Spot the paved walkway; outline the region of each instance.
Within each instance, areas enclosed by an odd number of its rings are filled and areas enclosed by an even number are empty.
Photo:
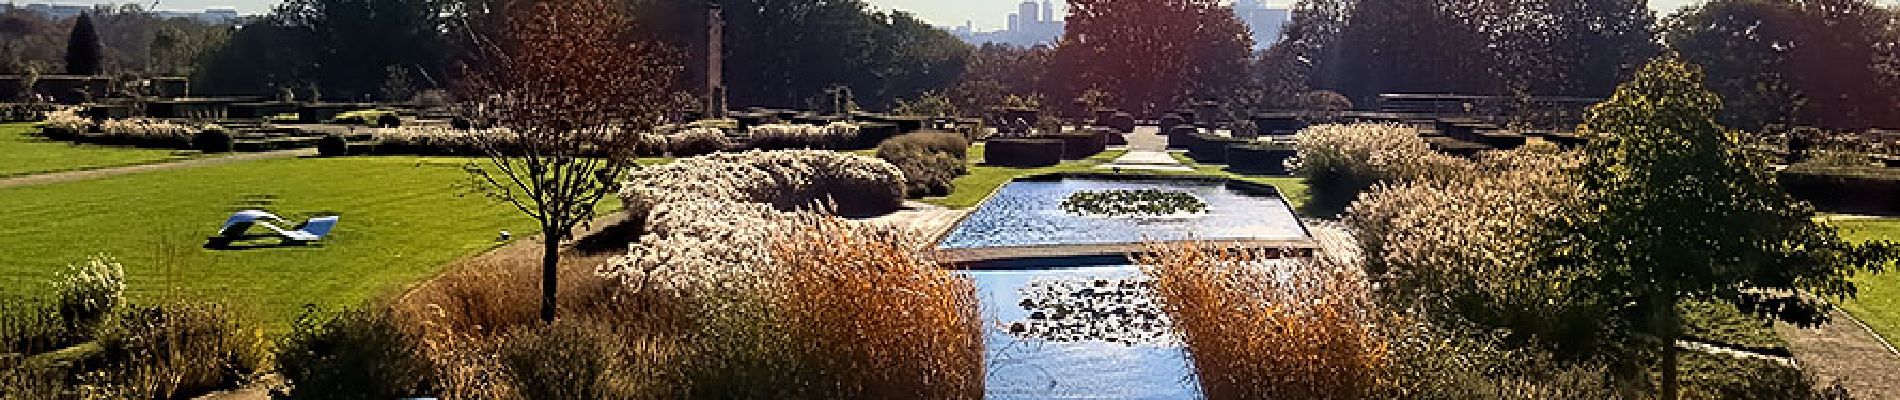
[[[1166,146],[1166,138],[1159,133],[1159,128],[1152,126],[1140,126],[1133,132],[1126,135],[1128,142],[1128,151],[1113,161],[1095,167],[1099,169],[1149,171],[1174,171],[1181,172],[1192,171],[1192,168],[1184,165],[1167,153]]]
[[[934,247],[937,241],[945,235],[959,222],[975,208],[958,210],[920,202],[910,201],[905,203],[903,209],[893,213],[862,220],[869,222],[909,228],[925,240],[926,247]]]
[[[1829,323],[1818,327],[1805,329],[1777,323],[1776,330],[1788,343],[1791,351],[1802,367],[1820,377],[1824,384],[1838,380],[1855,398],[1878,399],[1900,399],[1900,355],[1877,336],[1844,312],[1835,310]]]
[[[29,175],[0,179],[0,189],[86,180],[129,174],[232,163],[268,159],[317,155],[316,149],[295,149],[256,153],[247,153],[160,163],[53,173]]]

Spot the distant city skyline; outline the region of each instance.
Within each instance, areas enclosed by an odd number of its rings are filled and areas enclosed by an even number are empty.
[[[961,26],[968,22],[978,31],[992,31],[1006,28],[1007,16],[1015,10],[1021,0],[865,0],[878,9],[908,11],[933,24],[947,28]],[[264,14],[282,0],[158,0],[131,2],[162,10],[200,10],[217,7],[231,7],[244,14]],[[52,1],[22,0],[0,0],[0,4],[9,2],[19,5],[34,3],[74,4],[129,3],[126,1],[102,0],[74,0]],[[1651,0],[1651,8],[1665,14],[1701,0]],[[1066,1],[1057,1],[1055,15],[1058,20],[1066,19]],[[1289,7],[1295,0],[1263,0],[1269,7]],[[1896,5],[1900,0],[1880,0],[1881,4]]]

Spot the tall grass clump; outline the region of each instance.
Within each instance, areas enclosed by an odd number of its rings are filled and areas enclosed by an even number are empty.
[[[78,377],[80,391],[88,398],[145,398],[164,399],[191,398],[214,391],[238,387],[268,368],[270,361],[268,346],[261,331],[249,327],[225,307],[210,303],[172,301],[156,306],[130,305],[103,327],[97,341],[101,352],[86,362],[100,367]]]
[[[296,320],[290,333],[282,339],[277,356],[279,371],[289,384],[289,395],[301,399],[404,398],[428,395],[435,378],[433,366],[421,351],[421,338],[413,331],[402,326],[389,313],[374,309],[358,309],[324,313],[311,308]]]
[[[877,147],[877,157],[895,165],[902,171],[906,179],[908,195],[912,197],[940,196],[949,194],[954,180],[968,172],[966,159],[970,142],[962,134],[946,132],[919,132],[899,136],[885,141]]]
[[[1369,284],[1359,269],[1321,257],[1311,261],[1275,260],[1270,251],[1234,249],[1199,243],[1150,245],[1139,261],[1155,280],[1155,290],[1164,309],[1180,331],[1202,389],[1209,399],[1319,398],[1376,398],[1392,387],[1390,341],[1379,327],[1381,318]]]
[[[785,316],[796,364],[806,367],[801,380],[823,398],[878,398],[981,399],[984,379],[982,321],[978,311],[974,282],[915,253],[916,243],[905,231],[855,228],[837,219],[822,219],[773,246],[788,273],[782,291],[775,294]]]
[[[1325,214],[1335,214],[1377,183],[1437,179],[1455,174],[1468,167],[1468,162],[1432,150],[1414,128],[1388,124],[1354,124],[1350,125],[1324,125],[1309,127],[1299,132],[1295,138],[1299,156],[1292,162],[1294,172],[1305,179],[1312,189],[1314,206]]]

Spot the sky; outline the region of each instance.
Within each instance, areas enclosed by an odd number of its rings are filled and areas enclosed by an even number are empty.
[[[909,11],[934,24],[942,26],[961,26],[968,20],[980,31],[997,30],[1005,27],[1007,15],[1013,12],[1021,0],[865,0],[879,8]],[[161,9],[176,10],[198,10],[210,7],[236,7],[241,13],[254,14],[266,12],[280,0],[145,0],[138,3]],[[1,0],[21,4],[44,2],[75,4],[98,3],[124,3],[124,0]],[[1696,0],[1651,0],[1652,8],[1666,12],[1673,11]],[[1269,6],[1284,6],[1293,2],[1292,0],[1264,0]],[[1055,0],[1059,19],[1064,1]]]

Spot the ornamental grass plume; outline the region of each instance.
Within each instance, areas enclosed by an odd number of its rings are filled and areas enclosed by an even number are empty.
[[[1391,387],[1389,343],[1379,326],[1381,317],[1372,298],[1372,289],[1359,269],[1325,256],[1307,260],[1276,260],[1272,251],[1228,248],[1204,243],[1192,242],[1175,244],[1150,244],[1138,261],[1155,280],[1155,290],[1186,345],[1203,392],[1210,399],[1330,398],[1371,398],[1386,392]]]
[[[1311,185],[1315,203],[1329,214],[1339,211],[1358,197],[1360,193],[1379,183],[1441,179],[1469,169],[1470,162],[1434,151],[1419,135],[1416,128],[1390,124],[1354,124],[1350,125],[1323,125],[1310,127],[1299,132],[1296,138],[1299,156],[1290,163],[1294,171]]]
[[[984,379],[983,328],[973,281],[913,251],[916,239],[906,231],[861,225],[833,218],[816,218],[772,247],[785,272],[782,290],[772,296],[784,318],[795,362],[806,368],[797,375],[823,398],[977,399],[983,397]]]

